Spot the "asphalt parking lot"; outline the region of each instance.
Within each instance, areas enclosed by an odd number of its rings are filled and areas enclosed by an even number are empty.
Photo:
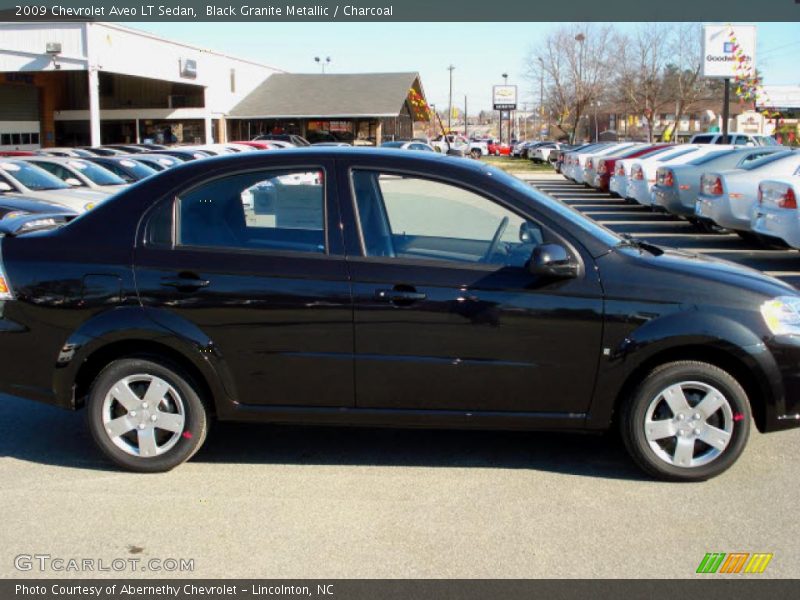
[[[81,413],[76,414],[0,395],[0,497],[4,521],[0,537],[0,577],[113,576],[120,573],[18,572],[13,563],[18,554],[44,554],[64,558],[195,559],[192,573],[158,572],[158,577],[356,578],[608,577],[691,578],[706,552],[767,552],[775,554],[763,577],[797,577],[800,553],[793,524],[799,490],[796,456],[800,453],[800,431],[752,436],[744,456],[724,475],[702,484],[669,484],[649,480],[633,466],[615,436],[491,432],[413,431],[216,424],[205,447],[192,461],[165,475],[137,475],[118,471],[103,460],[93,446]],[[682,223],[556,178],[540,178],[532,184],[613,228],[662,244],[694,249],[762,268],[795,283],[800,282],[800,254],[760,250],[728,234],[696,234]],[[134,570],[123,575],[145,577],[151,574]]]

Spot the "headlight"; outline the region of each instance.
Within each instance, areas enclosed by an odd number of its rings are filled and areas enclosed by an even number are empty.
[[[794,296],[781,296],[765,302],[761,305],[761,313],[767,326],[774,335],[800,335],[800,297]]]
[[[84,209],[85,211],[89,211],[93,209],[96,205],[95,203],[91,202],[84,205]]]

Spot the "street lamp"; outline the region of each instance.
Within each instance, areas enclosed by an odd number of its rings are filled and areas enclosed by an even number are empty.
[[[502,134],[503,116],[503,112],[501,109],[499,112],[499,140],[502,145],[502,140],[503,136]],[[504,80],[504,85],[507,85],[508,74],[505,72],[501,74],[501,75]],[[511,115],[509,110],[509,131],[508,142],[510,142],[510,125]]]
[[[576,98],[579,105],[583,103],[582,94],[582,65],[584,49],[584,43],[587,37],[582,33],[578,33],[574,39],[578,42],[580,46],[578,58],[578,79],[576,87]],[[578,127],[580,122],[576,122],[576,130]],[[575,137],[576,131],[573,134],[573,143]]]
[[[452,95],[453,73],[455,68],[452,64],[448,66],[449,76],[449,92],[448,115],[448,135],[451,131],[452,105]]]
[[[328,55],[324,60],[319,57],[320,56],[315,56],[314,58],[315,62],[316,62],[321,66],[322,74],[326,73],[325,72],[326,65],[327,65],[331,63],[331,59]]]

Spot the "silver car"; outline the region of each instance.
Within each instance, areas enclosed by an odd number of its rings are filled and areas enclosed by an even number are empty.
[[[765,147],[750,147],[739,149],[720,149],[694,159],[684,164],[659,167],[656,172],[656,181],[652,191],[655,205],[672,214],[689,217],[695,217],[695,202],[700,190],[700,180],[703,173],[710,170],[720,170],[739,169],[752,162],[765,156],[786,149],[781,147]]]
[[[800,210],[798,210],[798,198],[800,194],[800,168],[794,176],[781,179],[762,181],[759,185],[758,201],[753,212],[751,223],[751,231],[767,241],[779,240],[793,248],[800,249]]]
[[[75,158],[34,156],[21,159],[33,164],[49,172],[73,187],[82,187],[106,194],[114,194],[128,186],[125,180],[101,166],[86,160]]]
[[[700,219],[734,231],[747,237],[750,232],[752,210],[757,200],[758,186],[762,180],[785,177],[795,174],[800,166],[800,153],[787,150],[769,155],[751,163],[738,170],[732,171],[710,171],[703,174],[701,182],[701,189],[695,204],[695,216]]]
[[[85,188],[75,188],[64,182],[48,172],[28,162],[17,159],[0,160],[0,194],[6,195],[10,197],[27,198],[50,203],[57,207],[69,209],[78,212],[84,212],[108,198],[108,194],[89,190]]]

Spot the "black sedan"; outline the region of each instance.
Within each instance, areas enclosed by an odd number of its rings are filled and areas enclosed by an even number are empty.
[[[129,188],[69,224],[44,233],[8,235],[0,240],[0,295],[0,390],[72,409],[87,408],[89,428],[100,449],[117,465],[140,472],[167,471],[191,457],[203,444],[210,420],[424,427],[601,431],[617,426],[634,460],[653,476],[673,480],[703,480],[732,466],[745,447],[753,422],[763,433],[800,427],[800,294],[787,284],[750,269],[617,236],[512,176],[477,162],[396,150],[312,148],[280,152],[246,153],[186,163]]]
[[[121,178],[128,183],[136,182],[156,174],[158,170],[136,160],[132,157],[122,156],[116,157],[92,157],[85,160],[93,162],[109,170]]]

